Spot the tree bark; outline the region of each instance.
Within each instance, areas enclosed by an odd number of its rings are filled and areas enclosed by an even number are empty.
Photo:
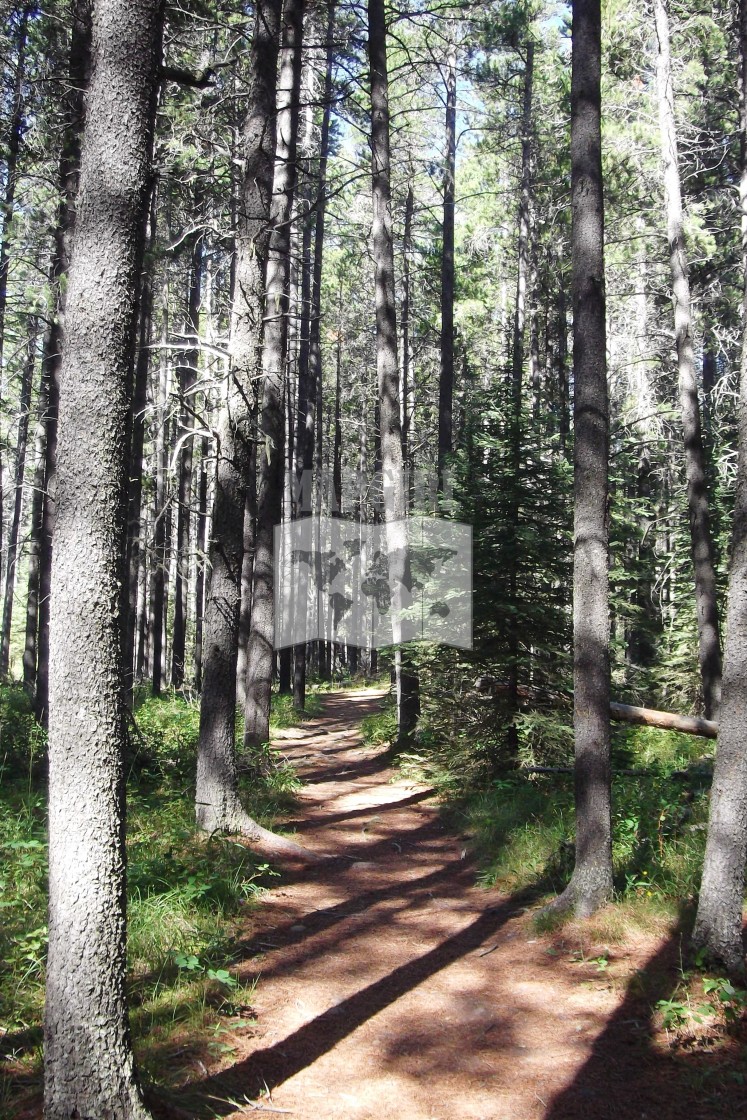
[[[439,494],[443,491],[445,466],[453,445],[454,324],[455,266],[454,246],[455,228],[456,118],[456,48],[451,43],[447,59],[445,128],[446,146],[444,170],[441,269],[441,319],[438,430],[438,480]],[[406,409],[406,385],[402,384]]]
[[[168,423],[167,412],[170,389],[170,373],[166,346],[168,338],[168,279],[165,279],[162,292],[162,312],[161,335],[163,346],[159,365],[158,394],[156,418],[153,556],[150,593],[151,667],[151,684],[153,696],[160,696],[163,682],[164,656],[164,618],[166,609],[167,575],[167,542],[170,535],[169,528],[170,522],[166,487],[168,454]]]
[[[244,711],[246,699],[247,654],[249,637],[251,630],[251,611],[256,513],[256,448],[253,444],[249,452],[249,471],[246,492],[243,522],[243,554],[241,575],[237,670],[237,703],[240,710]],[[253,414],[257,408],[252,408]]]
[[[194,652],[194,689],[200,693],[202,686],[202,674],[206,563],[207,528],[208,516],[208,476],[207,461],[210,449],[208,438],[202,437],[200,445],[199,475],[197,493],[197,515],[195,577],[195,629]]]
[[[321,292],[327,200],[326,182],[329,153],[333,87],[334,37],[336,0],[328,0],[326,35],[326,61],[318,167],[316,179],[316,195],[313,249],[313,261],[309,270],[309,291],[306,310],[308,317],[308,340],[303,332],[299,357],[299,387],[298,428],[296,436],[298,483],[311,479],[314,466],[314,457],[318,390],[321,384]],[[302,643],[295,648],[294,667],[294,704],[299,710],[305,707],[307,655],[306,643]],[[306,241],[303,268],[307,268]]]
[[[138,617],[138,591],[143,535],[141,522],[142,510],[143,456],[145,437],[145,420],[149,367],[153,304],[153,278],[152,255],[155,242],[155,192],[152,192],[152,199],[149,236],[149,247],[140,283],[139,320],[139,337],[130,420],[130,440],[128,494],[127,571],[125,623],[125,642],[124,659],[127,693],[131,695],[135,679],[135,642]]]
[[[190,258],[187,309],[185,332],[190,341],[185,349],[178,372],[181,413],[178,436],[179,446],[177,528],[177,548],[174,593],[174,615],[172,637],[171,682],[173,687],[181,688],[185,679],[186,642],[189,591],[191,500],[194,451],[193,440],[194,424],[192,414],[194,408],[193,389],[197,377],[199,357],[198,339],[200,326],[200,307],[203,259],[201,230],[194,237]],[[195,194],[199,210],[199,189]]]
[[[236,233],[237,251],[232,330],[230,384],[219,426],[218,457],[211,537],[209,549],[211,577],[204,618],[204,660],[197,773],[196,814],[198,826],[207,831],[222,830],[241,833],[260,845],[267,854],[313,859],[304,849],[261,828],[244,810],[239,796],[236,748],[236,676],[244,537],[245,498],[252,471],[252,383],[257,374],[261,341],[265,265],[269,243],[269,222],[273,181],[275,91],[280,15],[280,0],[266,0],[257,5],[252,53],[252,80],[244,129],[245,176]],[[290,83],[285,95],[293,95]]]
[[[281,0],[267,0],[257,6],[252,51],[252,79],[243,131],[245,170],[237,216],[235,281],[232,320],[230,384],[219,422],[215,492],[209,555],[211,579],[204,620],[204,674],[200,718],[196,809],[198,825],[209,831],[220,828],[248,834],[259,840],[259,829],[245,812],[239,798],[236,752],[236,671],[244,557],[245,514],[250,517],[252,498],[247,489],[252,478],[254,381],[260,368],[266,263],[268,250],[275,147],[275,112]]]
[[[8,676],[10,659],[10,643],[17,564],[19,534],[22,516],[24,480],[32,387],[36,356],[38,325],[36,318],[31,318],[29,322],[26,360],[24,366],[20,398],[14,484],[14,496],[7,548],[6,573],[0,647],[0,679]]]
[[[401,325],[402,347],[401,410],[402,446],[403,465],[406,473],[407,502],[411,509],[414,490],[413,465],[411,457],[409,399],[411,392],[411,298],[410,257],[412,250],[412,227],[414,211],[414,191],[410,181],[406,196],[402,254],[403,271],[402,276],[402,318]],[[452,352],[453,350],[453,329],[452,331]]]
[[[601,154],[601,0],[573,0],[571,122],[574,404],[574,580],[573,584],[576,853],[574,872],[565,892],[551,905],[558,910],[572,909],[580,917],[588,916],[612,897],[612,880],[609,704],[610,700],[607,501],[608,485],[609,425],[606,359],[603,184]]]
[[[25,128],[24,115],[24,89],[27,57],[28,21],[32,7],[30,3],[20,11],[17,33],[15,66],[8,133],[4,196],[2,203],[2,231],[0,235],[0,363],[3,355],[5,338],[5,319],[7,307],[8,279],[11,258],[9,240],[9,233],[13,216],[18,177],[18,165]]]
[[[522,445],[523,379],[525,352],[526,304],[529,259],[531,185],[531,139],[534,66],[534,43],[529,39],[525,46],[526,51],[521,130],[521,167],[517,249],[517,277],[512,340],[510,443],[511,465],[510,491],[511,497],[508,516],[510,537],[509,570],[509,612],[507,626],[510,694],[509,699],[512,717],[507,733],[510,749],[515,752],[518,742],[518,733],[513,718],[518,702],[517,694],[519,675],[519,606],[518,575],[520,542],[519,529]]]
[[[49,953],[47,965],[45,1029],[45,1115],[51,1120],[144,1119],[148,1116],[136,1081],[125,1002],[126,938],[125,923],[124,762],[126,739],[120,605],[126,521],[126,435],[132,372],[138,279],[140,271],[160,46],[160,4],[152,0],[97,0],[94,11],[91,80],[87,97],[75,239],[67,291],[65,343],[60,382],[59,443],[50,656],[49,777]]]
[[[268,740],[272,675],[274,630],[274,528],[281,522],[283,485],[284,439],[283,386],[287,340],[290,261],[290,223],[296,180],[297,129],[302,57],[303,0],[286,0],[283,15],[283,43],[278,83],[276,151],[265,301],[265,320],[262,353],[261,407],[259,441],[258,488],[251,629],[248,647],[244,743],[247,754]]]
[[[39,607],[39,571],[44,491],[45,459],[45,441],[47,421],[48,394],[47,371],[43,361],[38,401],[38,417],[36,429],[34,454],[35,460],[28,553],[28,574],[26,604],[26,625],[23,667],[24,688],[31,699],[35,696],[37,667],[37,642]]]
[[[669,39],[669,25],[666,0],[653,0],[658,45],[657,78],[665,202],[673,295],[680,405],[683,429],[691,542],[694,573],[699,655],[705,718],[718,720],[721,692],[721,654],[714,557],[709,514],[706,470],[701,428],[693,340],[688,258],[685,243]]]
[[[398,363],[391,197],[390,131],[385,10],[383,0],[368,0],[368,45],[371,91],[371,135],[373,216],[372,231],[375,286],[377,372],[385,525],[391,595],[393,645],[401,645],[402,588],[410,583],[410,567],[406,535],[407,504],[404,481],[400,411],[400,380]],[[397,744],[401,749],[409,744],[417,722],[418,706],[410,655],[400,648],[397,658]]]
[[[55,522],[56,467],[59,384],[66,292],[62,279],[67,275],[75,226],[80,160],[80,141],[85,115],[85,95],[88,84],[91,61],[91,0],[75,0],[72,7],[72,24],[67,84],[62,94],[65,121],[61,147],[59,173],[60,197],[51,270],[53,283],[57,286],[56,313],[45,340],[43,363],[47,397],[44,478],[44,496],[42,506],[39,553],[38,625],[35,712],[37,720],[46,726],[48,709],[49,673],[49,631],[52,546]]]
[[[703,875],[693,936],[694,946],[705,949],[708,956],[735,972],[744,972],[743,907],[747,853],[747,752],[743,733],[747,716],[747,0],[739,0],[740,113],[741,170],[740,179],[740,199],[743,281],[741,359],[738,413],[738,463],[727,612],[723,688]]]

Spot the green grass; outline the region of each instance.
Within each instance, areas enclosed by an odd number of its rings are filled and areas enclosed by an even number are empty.
[[[643,727],[622,726],[613,728],[613,764],[616,769],[645,769],[650,773],[644,777],[616,775],[613,781],[613,855],[617,903],[636,924],[660,927],[663,914],[675,918],[681,903],[690,904],[697,896],[705,844],[713,744],[704,739]],[[575,832],[572,775],[528,775],[506,769],[499,777],[489,777],[486,754],[479,741],[473,741],[471,760],[466,742],[439,740],[431,745],[427,726],[416,751],[398,760],[410,776],[435,786],[442,796],[444,810],[453,827],[468,834],[478,857],[480,883],[510,892],[529,890],[541,901],[562,890],[573,869]],[[572,765],[572,740],[565,719],[554,714],[528,713],[521,721],[519,751],[522,765]],[[382,725],[381,717],[372,717],[376,728]]]
[[[273,880],[275,871],[240,842],[221,836],[204,837],[194,827],[194,778],[199,727],[199,708],[194,700],[169,693],[160,699],[142,697],[136,707],[128,781],[128,968],[134,1039],[145,1073],[157,1071],[159,1083],[179,1080],[178,1065],[163,1069],[163,1056],[184,1036],[211,1055],[226,1052],[221,1028],[234,1014],[244,1021],[251,991],[238,982],[234,973],[236,934],[243,912]],[[44,743],[21,689],[0,688],[0,1025],[0,1052],[6,1059],[6,1070],[19,1079],[37,1077],[41,1060],[41,1024],[43,1011],[47,889],[46,800],[42,766]],[[242,777],[242,795],[248,812],[269,827],[278,813],[292,807],[299,782],[289,764],[273,748],[271,769],[261,780]],[[273,697],[272,728],[288,727],[300,720],[288,698]],[[311,692],[306,715],[319,711],[319,701]],[[0,1087],[0,1116],[12,1089]]]
[[[361,730],[364,741],[369,744],[375,746],[387,745],[393,742],[396,737],[397,725],[396,708],[391,698],[386,698],[382,703],[381,710],[365,717],[361,723]]]

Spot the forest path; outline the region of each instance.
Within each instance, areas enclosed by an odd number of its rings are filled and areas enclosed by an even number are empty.
[[[432,794],[390,769],[384,750],[363,744],[360,719],[378,709],[383,692],[371,689],[328,694],[321,715],[279,735],[278,744],[305,780],[293,824],[301,844],[339,858],[285,877],[247,917],[240,970],[244,979],[260,978],[254,998],[257,1026],[221,1036],[236,1048],[219,1071],[185,1091],[182,1108],[210,1098],[213,1114],[247,1116],[261,1110],[309,1120],[515,1120],[682,1116],[708,1118],[724,1114],[710,1109],[707,1094],[687,1092],[688,1070],[654,1045],[647,1016],[653,1002],[671,991],[672,944],[643,943],[610,953],[603,972],[591,958],[602,950],[586,945],[577,961],[573,943],[535,933],[520,901],[475,886],[475,868],[463,839],[447,829]],[[640,981],[638,993],[628,994],[633,973]]]

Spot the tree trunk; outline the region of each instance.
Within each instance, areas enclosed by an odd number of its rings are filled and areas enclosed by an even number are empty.
[[[401,325],[402,343],[401,425],[403,466],[406,473],[406,482],[408,507],[412,506],[414,490],[413,465],[411,461],[409,400],[411,388],[411,342],[410,338],[411,330],[410,317],[411,311],[410,257],[412,249],[412,227],[414,208],[414,193],[412,183],[409,183],[406,197],[402,255],[403,266],[402,287],[402,320]],[[452,367],[453,365],[453,321],[452,323]]]
[[[189,589],[191,500],[194,449],[193,442],[193,413],[194,409],[193,388],[197,377],[199,357],[198,341],[200,325],[200,308],[203,256],[201,231],[194,236],[190,260],[187,311],[185,330],[189,343],[185,349],[178,371],[181,414],[178,437],[179,445],[176,570],[174,592],[174,615],[172,637],[171,682],[173,687],[181,688],[184,682],[185,671]]]
[[[33,6],[29,4],[20,11],[17,31],[15,69],[11,99],[10,119],[8,125],[7,155],[5,162],[5,189],[2,205],[2,231],[0,235],[0,363],[3,356],[5,337],[5,320],[7,305],[9,268],[11,258],[9,240],[10,229],[13,217],[15,197],[18,180],[18,164],[24,132],[24,96],[29,16]]]
[[[445,121],[446,147],[444,171],[441,271],[441,320],[438,431],[438,483],[439,493],[443,492],[445,463],[452,451],[453,439],[454,315],[455,261],[454,253],[455,219],[456,106],[456,48],[450,44],[447,62],[446,87],[446,114]],[[406,386],[402,384],[406,407]]]
[[[612,896],[609,694],[608,531],[606,514],[608,485],[609,426],[606,363],[603,188],[601,154],[601,23],[600,0],[573,0],[571,119],[573,312],[574,410],[574,582],[573,586],[576,849],[575,867],[570,883],[552,907],[560,910],[573,909],[578,916],[588,916]]]
[[[197,778],[197,822],[204,830],[227,829],[259,837],[258,827],[251,821],[240,802],[235,744],[236,722],[236,667],[239,637],[245,526],[251,521],[252,496],[249,490],[253,452],[253,384],[259,372],[275,146],[274,123],[281,0],[267,0],[257,6],[252,51],[252,79],[243,131],[245,171],[237,217],[235,279],[233,293],[230,383],[219,421],[215,493],[209,555],[211,579],[204,620],[204,657]]]
[[[747,752],[745,748],[744,731],[747,714],[747,0],[739,0],[740,113],[741,168],[740,195],[743,278],[741,365],[738,416],[738,463],[727,614],[723,690],[703,875],[693,936],[694,945],[734,972],[744,972],[743,906],[747,852]]]
[[[404,587],[410,584],[410,566],[406,535],[407,505],[404,482],[400,412],[400,381],[398,364],[390,172],[390,128],[385,10],[383,0],[368,0],[368,43],[371,89],[371,135],[373,216],[372,231],[375,278],[377,371],[385,524],[391,597],[393,645],[401,644],[401,615]],[[397,658],[397,746],[406,747],[415,729],[418,705],[414,699],[413,674],[409,653],[400,649]]]
[[[303,0],[286,0],[283,16],[283,44],[278,83],[277,132],[270,242],[267,264],[264,336],[262,350],[262,391],[259,442],[258,489],[251,628],[248,648],[244,743],[248,753],[268,740],[272,675],[274,630],[274,528],[281,522],[284,419],[283,388],[287,340],[290,257],[290,222],[296,178],[297,129],[302,57]]]
[[[721,691],[721,657],[714,557],[710,526],[705,461],[701,429],[692,331],[689,269],[683,227],[683,218],[669,40],[669,23],[665,0],[653,0],[658,45],[657,77],[665,201],[673,296],[680,402],[683,428],[692,555],[694,571],[699,654],[705,718],[718,720]]]
[[[44,496],[42,508],[39,553],[38,629],[35,709],[36,719],[46,726],[48,709],[49,673],[49,631],[52,548],[55,520],[56,467],[59,384],[66,292],[62,279],[67,275],[75,226],[80,159],[80,140],[85,114],[85,98],[91,62],[91,0],[74,0],[72,7],[72,24],[67,82],[62,95],[65,121],[62,139],[59,170],[60,200],[55,231],[55,244],[51,269],[53,281],[57,286],[56,314],[46,336],[43,362],[47,396],[44,475]]]
[[[249,450],[249,470],[247,482],[243,523],[243,554],[241,575],[237,670],[237,703],[242,713],[245,707],[246,697],[247,655],[249,637],[251,630],[251,611],[256,513],[256,448],[253,443]]]
[[[30,318],[28,329],[27,354],[24,366],[20,399],[14,485],[14,497],[10,529],[7,546],[6,576],[0,645],[0,679],[8,676],[10,659],[10,643],[17,563],[19,533],[22,513],[24,479],[33,376],[36,362],[36,352],[38,325],[36,318]]]
[[[125,637],[124,658],[127,692],[131,696],[135,678],[135,642],[138,617],[138,591],[143,535],[141,524],[142,508],[143,459],[145,428],[153,304],[152,254],[155,243],[155,192],[152,192],[152,200],[149,235],[149,247],[140,283],[139,334],[130,422],[130,442],[128,492],[127,575],[124,633]]]
[[[2,366],[5,338],[5,323],[8,293],[8,281],[11,257],[10,248],[10,234],[18,176],[18,166],[24,132],[24,88],[26,68],[28,35],[28,21],[32,8],[29,3],[20,11],[17,28],[15,70],[11,96],[10,119],[8,123],[7,155],[5,162],[5,188],[1,211],[2,215],[2,229],[0,233],[0,370]],[[0,446],[0,557],[3,550],[2,446]],[[11,570],[9,552],[6,573]],[[7,674],[7,663],[4,670],[0,669],[0,676]]]
[[[37,642],[39,607],[39,570],[44,492],[45,440],[47,421],[48,393],[47,372],[43,361],[38,403],[38,416],[35,438],[35,463],[28,554],[28,575],[26,605],[26,627],[23,660],[24,687],[29,697],[33,698],[36,690],[37,658]]]
[[[267,0],[257,6],[252,51],[252,84],[244,127],[245,175],[236,237],[237,249],[229,389],[219,425],[218,461],[209,552],[211,575],[204,620],[204,660],[197,773],[196,812],[198,826],[210,832],[217,829],[244,833],[269,854],[313,859],[304,849],[261,828],[247,814],[240,802],[235,741],[236,719],[236,676],[247,485],[251,478],[252,444],[252,383],[257,373],[264,304],[264,267],[269,245],[268,227],[273,179],[275,89],[280,13],[279,0]],[[290,83],[285,94],[293,95]]]
[[[165,280],[162,293],[162,320],[161,329],[162,347],[159,367],[158,396],[156,418],[153,559],[150,594],[151,664],[151,684],[153,696],[160,696],[163,682],[164,654],[163,646],[165,603],[167,584],[167,541],[170,534],[168,530],[170,523],[166,488],[168,453],[167,411],[170,392],[170,373],[166,346],[168,339],[168,280]]]
[[[94,15],[91,81],[87,97],[75,239],[67,292],[65,344],[60,381],[59,446],[50,651],[49,780],[49,953],[47,965],[45,1029],[45,1115],[51,1120],[73,1118],[144,1120],[147,1116],[136,1081],[125,1001],[126,943],[125,917],[124,764],[126,740],[120,608],[126,521],[126,438],[132,370],[136,308],[160,47],[160,5],[152,0],[97,0]]]
[[[305,347],[302,333],[299,361],[299,393],[298,428],[296,436],[297,456],[297,467],[300,483],[309,485],[314,466],[317,401],[321,384],[321,289],[327,200],[326,183],[330,141],[330,129],[333,87],[334,37],[336,0],[328,0],[326,36],[326,62],[315,209],[313,263],[310,270],[310,281],[306,312],[308,316],[308,341]],[[294,704],[299,710],[305,707],[307,650],[305,643],[296,646],[294,664]],[[304,251],[304,268],[308,256]]]
[[[208,439],[203,437],[200,444],[199,476],[197,498],[198,515],[196,537],[195,590],[194,689],[199,692],[202,687],[202,671],[205,589],[208,506],[208,478],[207,461],[210,449]]]
[[[529,264],[530,210],[531,198],[531,134],[534,67],[534,43],[528,39],[526,46],[521,134],[521,170],[517,250],[517,277],[512,344],[510,440],[511,449],[510,506],[508,514],[508,526],[511,544],[508,557],[509,573],[509,611],[507,625],[511,721],[508,730],[509,749],[514,753],[518,745],[518,734],[514,719],[518,706],[517,693],[519,678],[519,606],[518,577],[520,538],[519,530],[522,441],[523,379],[525,348],[526,299]]]

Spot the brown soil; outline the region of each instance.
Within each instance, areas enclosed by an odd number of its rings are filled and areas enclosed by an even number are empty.
[[[220,1069],[203,1069],[179,1097],[183,1112],[228,1115],[266,1111],[311,1120],[542,1120],[686,1117],[690,1120],[745,1115],[747,1070],[734,1054],[736,1041],[715,1033],[678,1045],[652,1023],[652,1007],[658,999],[669,998],[677,982],[679,935],[611,948],[604,971],[592,960],[604,950],[576,933],[542,936],[533,931],[525,901],[478,888],[467,841],[449,830],[430,791],[413,785],[390,768],[384,750],[364,746],[358,728],[361,718],[377,708],[382,693],[371,690],[327,695],[322,716],[282,735],[282,748],[306,781],[293,825],[300,843],[336,859],[285,877],[247,917],[241,949],[243,979],[259,978],[255,994],[256,1026],[221,1036],[236,1048]]]

